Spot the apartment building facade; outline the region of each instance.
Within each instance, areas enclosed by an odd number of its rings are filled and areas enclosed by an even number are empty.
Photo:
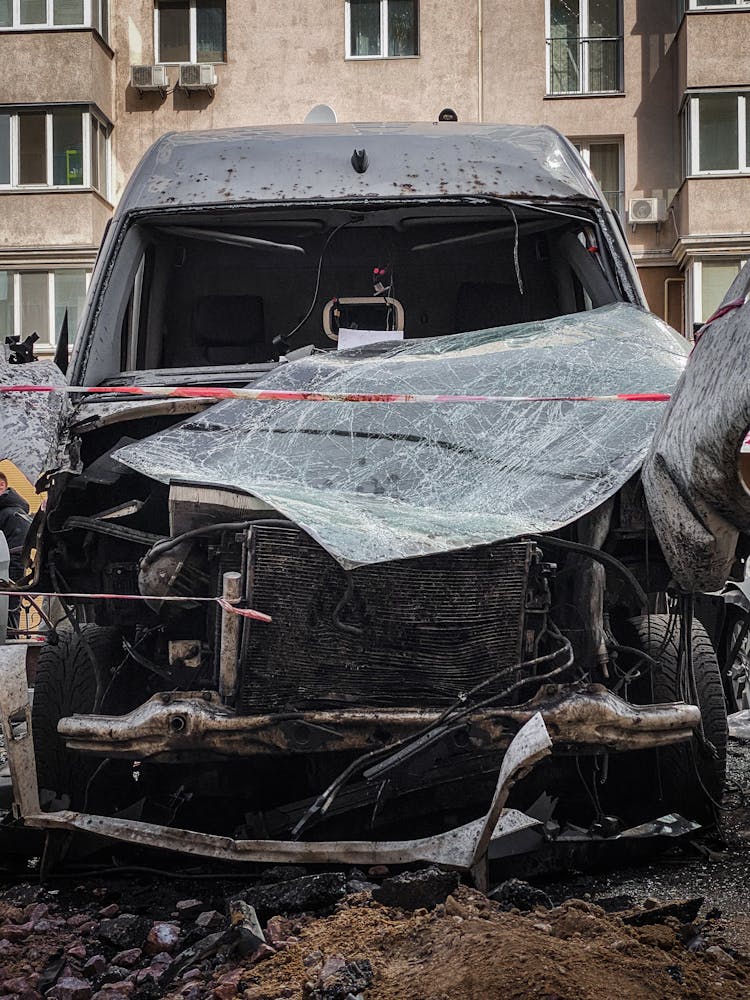
[[[0,337],[38,332],[42,352],[53,352],[65,311],[74,330],[102,233],[132,169],[146,148],[164,132],[304,121],[313,106],[340,121],[431,121],[448,106],[464,121],[552,124],[575,141],[623,222],[652,309],[684,332],[709,315],[750,250],[750,42],[750,0],[465,0],[452,6],[436,0],[319,0],[291,5],[273,0],[0,0]]]

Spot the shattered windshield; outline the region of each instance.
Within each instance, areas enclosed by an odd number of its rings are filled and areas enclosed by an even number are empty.
[[[300,525],[346,567],[418,556],[494,542],[528,532],[550,532],[577,518],[613,494],[639,468],[663,408],[659,402],[523,401],[496,403],[397,403],[261,402],[236,399],[116,452],[117,460],[156,480],[236,488],[262,499]],[[280,367],[254,384],[265,388],[318,390],[326,392],[452,394],[541,397],[671,392],[684,366],[688,345],[660,321],[635,306],[616,303],[587,313],[442,337],[316,354]]]

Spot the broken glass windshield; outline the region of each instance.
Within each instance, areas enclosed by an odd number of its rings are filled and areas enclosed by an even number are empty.
[[[454,403],[261,402],[236,399],[118,451],[116,459],[154,479],[240,489],[271,504],[315,538],[345,567],[443,552],[560,528],[602,503],[638,471],[665,404],[657,402],[534,401]],[[316,390],[325,392],[451,394],[541,397],[671,392],[684,366],[688,345],[674,331],[638,307],[619,304],[549,320],[428,339],[315,354],[277,368],[253,387]]]

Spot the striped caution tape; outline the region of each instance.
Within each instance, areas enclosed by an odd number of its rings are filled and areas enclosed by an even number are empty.
[[[524,396],[386,393],[339,393],[335,392],[213,387],[121,386],[82,387],[78,386],[0,385],[0,393],[63,393],[76,395],[179,398],[222,400],[235,399],[255,401],[377,403],[452,403],[583,402],[668,402],[672,396],[668,393],[658,392],[571,396]]]
[[[149,601],[191,603],[197,602],[218,604],[222,609],[237,615],[266,623],[272,622],[271,616],[256,610],[237,607],[225,598],[219,597],[203,597],[154,596],[126,594],[69,592],[69,593],[11,590],[0,590],[0,596],[39,598],[58,598],[62,600],[70,600],[83,599],[88,600]]]

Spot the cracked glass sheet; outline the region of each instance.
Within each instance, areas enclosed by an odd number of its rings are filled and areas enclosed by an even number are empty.
[[[257,402],[237,400],[223,403],[172,428],[117,451],[116,459],[154,479],[235,488],[261,498],[299,525],[325,547],[345,568],[471,547],[534,532],[554,531],[601,504],[638,470],[663,411],[664,403],[600,402],[418,403]],[[333,392],[559,396],[672,391],[684,366],[688,344],[660,321],[635,306],[620,304],[550,320],[343,352],[324,352],[281,366],[253,386]]]
[[[56,464],[58,445],[61,439],[64,419],[69,410],[68,398],[62,393],[0,393],[0,460],[10,460],[34,484],[42,473]],[[52,360],[42,360],[20,365],[0,360],[0,385],[43,385],[66,386],[66,378]]]

